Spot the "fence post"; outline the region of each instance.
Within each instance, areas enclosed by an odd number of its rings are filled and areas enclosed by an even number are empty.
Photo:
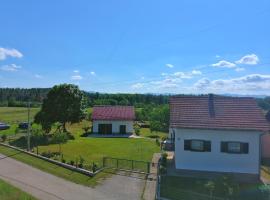
[[[148,162],[147,165],[147,172],[150,173],[150,162]]]
[[[118,167],[118,158],[117,160],[117,169]]]
[[[132,159],[132,171],[134,168],[134,161]]]
[[[103,169],[105,166],[105,157],[103,157],[102,163],[103,165]]]

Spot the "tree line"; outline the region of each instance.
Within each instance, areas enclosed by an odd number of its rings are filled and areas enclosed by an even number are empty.
[[[130,105],[140,107],[145,104],[153,104],[160,105],[168,103],[169,95],[143,94],[111,94],[95,92],[90,92],[82,91],[86,99],[86,104],[91,107],[94,105]],[[34,88],[30,89],[16,88],[0,88],[0,106],[17,107],[26,107],[29,100],[33,106],[39,106],[47,96],[47,95],[51,88]]]

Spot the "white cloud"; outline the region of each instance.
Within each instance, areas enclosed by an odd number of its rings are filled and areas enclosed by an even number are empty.
[[[245,68],[239,67],[238,66],[235,70],[236,72],[240,72],[245,70]]]
[[[214,56],[217,58],[218,58],[222,57],[219,55]]]
[[[192,78],[192,74],[190,73],[179,72],[175,72],[172,76],[183,79],[191,79]]]
[[[184,79],[191,79],[195,76],[203,74],[202,73],[202,72],[198,70],[193,70],[190,72],[182,72],[180,71],[169,74],[168,73],[164,73],[160,74],[165,78],[162,80],[158,81],[154,81],[150,82],[150,85],[155,87],[155,89],[173,88],[175,88],[179,87],[179,82],[180,84],[183,80]]]
[[[38,79],[42,78],[44,77],[38,74],[35,74],[34,77]]]
[[[233,68],[237,66],[233,63],[223,60],[219,61],[218,63],[212,64],[213,67],[228,68]]]
[[[75,70],[72,72],[76,73],[79,73],[79,70]]]
[[[194,84],[194,89],[195,89],[201,92],[203,91],[219,93],[237,93],[241,94],[248,93],[255,93],[253,94],[263,93],[265,94],[270,92],[270,73],[269,75],[257,74],[252,74],[240,77],[231,79],[219,79],[211,81],[209,79],[205,78],[202,79],[198,81]]]
[[[170,88],[174,88],[178,87],[179,83],[183,81],[179,78],[165,78],[164,80],[158,81],[153,81],[149,83],[151,84],[158,88],[159,89]]]
[[[94,76],[95,75],[97,74],[93,71],[89,73]]]
[[[258,56],[254,54],[250,54],[243,56],[240,60],[236,61],[237,64],[241,64],[254,65],[258,64],[259,60]]]
[[[169,68],[173,68],[175,66],[172,64],[167,64],[165,65]]]
[[[5,71],[14,72],[15,72],[22,68],[22,67],[15,64],[11,64],[9,65],[5,65],[1,67],[1,70]]]
[[[82,76],[78,75],[73,75],[72,77],[71,75],[71,80],[82,80],[84,78]]]
[[[17,50],[15,49],[9,49],[0,47],[0,60],[5,60],[8,56],[11,57],[19,58],[23,57],[23,54]]]
[[[191,74],[194,75],[201,75],[203,73],[201,71],[197,70],[192,70]]]
[[[144,87],[144,84],[142,83],[138,83],[134,84],[130,87],[133,89],[140,89]]]

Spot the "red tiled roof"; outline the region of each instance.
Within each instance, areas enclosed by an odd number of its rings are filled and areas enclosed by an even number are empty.
[[[135,115],[134,108],[133,106],[95,106],[93,107],[92,120],[133,120],[135,119]]]
[[[218,96],[214,95],[212,103],[214,115],[211,115],[210,109],[211,111],[211,104],[209,104],[209,99],[207,94],[202,96],[176,96],[170,98],[170,126],[173,128],[191,128],[214,129],[228,129],[245,130],[249,130],[270,131],[270,124],[266,120],[261,110],[258,106],[254,98],[244,97],[232,97]]]

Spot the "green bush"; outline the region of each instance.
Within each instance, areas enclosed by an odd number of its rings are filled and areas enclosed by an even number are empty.
[[[69,163],[70,165],[74,166],[75,163],[72,159]]]

